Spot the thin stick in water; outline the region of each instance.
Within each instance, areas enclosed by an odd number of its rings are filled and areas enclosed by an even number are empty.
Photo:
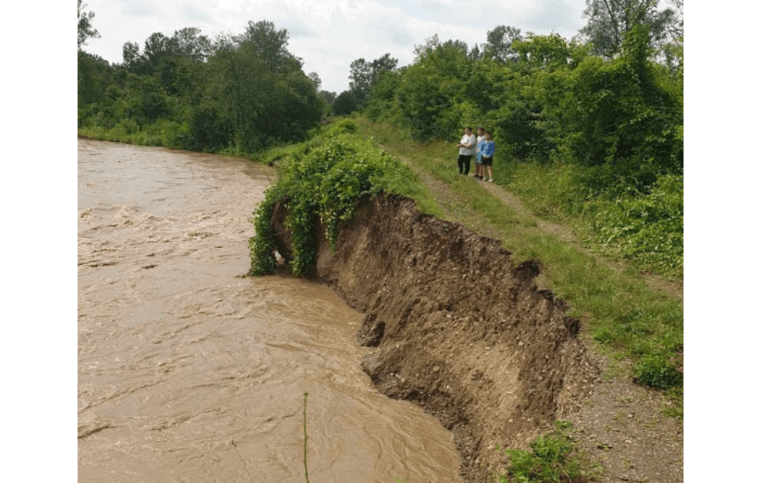
[[[306,483],[309,483],[307,464],[307,444],[308,440],[307,431],[306,413],[308,392],[305,392],[304,395],[304,463]]]
[[[250,482],[252,483],[253,481],[247,467],[244,462],[235,443],[234,440],[230,440],[231,443],[235,449],[236,452],[248,476]]]

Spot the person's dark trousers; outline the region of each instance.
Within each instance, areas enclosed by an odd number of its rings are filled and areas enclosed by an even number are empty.
[[[469,173],[470,166],[470,162],[473,155],[459,155],[457,161],[459,173],[465,175]]]

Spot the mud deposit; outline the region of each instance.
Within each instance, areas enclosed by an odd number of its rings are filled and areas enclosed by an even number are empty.
[[[589,395],[599,370],[578,338],[579,321],[566,316],[567,305],[533,283],[542,268],[538,261],[515,262],[496,240],[479,236],[460,225],[439,220],[418,212],[412,200],[383,197],[361,203],[354,218],[340,227],[336,253],[332,253],[324,241],[318,245],[317,278],[332,287],[349,305],[365,315],[357,336],[359,343],[377,348],[362,359],[362,367],[380,391],[391,398],[415,401],[453,432],[462,460],[462,476],[465,481],[484,481],[488,474],[502,465],[503,455],[495,446],[520,448],[559,419],[578,409],[581,402]],[[277,206],[273,218],[282,257],[290,259],[289,234],[284,230],[285,210]]]

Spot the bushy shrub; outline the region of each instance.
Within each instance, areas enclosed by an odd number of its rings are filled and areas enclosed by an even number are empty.
[[[190,138],[187,141],[187,149],[203,151],[216,151],[225,147],[230,144],[233,138],[234,131],[234,127],[231,121],[220,114],[216,108],[209,106],[196,108],[192,114],[189,129]]]
[[[656,354],[651,354],[644,356],[635,367],[635,373],[638,383],[646,386],[664,390],[683,385],[683,376],[664,356]]]
[[[658,179],[649,192],[645,194],[628,192],[626,198],[616,200],[614,203],[598,202],[600,207],[594,218],[594,228],[598,241],[603,244],[616,247],[623,256],[653,267],[654,271],[675,275],[681,275],[683,264],[683,247],[684,235],[683,230],[684,212],[683,175],[667,175]]]
[[[583,482],[590,481],[599,474],[599,470],[592,467],[584,456],[576,452],[576,442],[565,432],[572,424],[566,421],[557,421],[557,431],[551,434],[538,436],[529,446],[531,451],[522,449],[516,450],[508,449],[504,451],[510,459],[504,471],[496,476],[496,483],[519,483],[542,482],[555,483],[579,481]]]
[[[275,267],[274,254],[276,239],[271,227],[272,210],[278,202],[283,204],[288,211],[287,227],[291,233],[293,258],[290,262],[292,273],[298,276],[310,276],[314,266],[316,243],[314,238],[315,224],[319,221],[325,228],[325,236],[334,251],[339,223],[350,218],[359,199],[385,193],[405,195],[412,194],[418,190],[414,175],[399,161],[373,146],[371,142],[357,135],[342,132],[357,129],[342,122],[325,133],[295,148],[284,155],[279,165],[279,181],[267,190],[264,201],[256,208],[254,222],[256,234],[251,241],[251,274],[259,275],[271,272]]]
[[[334,122],[328,130],[328,134],[333,134],[354,133],[358,131],[357,125],[350,119],[344,119]]]

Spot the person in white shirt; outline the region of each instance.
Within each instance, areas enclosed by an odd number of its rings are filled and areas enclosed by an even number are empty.
[[[470,164],[470,160],[475,156],[476,138],[472,132],[472,128],[468,126],[464,128],[464,135],[461,139],[460,143],[456,146],[459,148],[459,154],[457,162],[458,166],[459,174],[468,175]]]

